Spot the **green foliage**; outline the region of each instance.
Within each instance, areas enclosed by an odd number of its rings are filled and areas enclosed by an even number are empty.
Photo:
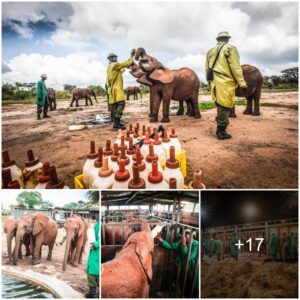
[[[7,83],[3,83],[2,86],[2,99],[11,100],[27,100],[31,99],[35,97],[35,88],[36,84],[34,83],[23,83],[17,82],[13,84]]]
[[[281,71],[282,75],[280,75],[264,76],[263,84],[263,88],[282,90],[285,89],[292,89],[290,88],[298,89],[298,67],[293,67],[295,68],[291,68]]]
[[[32,209],[36,206],[42,205],[43,203],[43,201],[41,193],[37,191],[33,191],[29,192],[30,191],[24,191],[17,196],[16,200],[18,204],[27,208],[31,208]]]
[[[105,94],[105,89],[99,85],[91,85],[88,87],[95,91],[96,96],[99,96],[104,97],[106,93]]]
[[[70,93],[66,91],[57,91],[56,94],[57,99],[71,99],[72,96],[71,93]]]
[[[140,85],[139,87],[141,91],[142,94],[146,94],[150,92],[149,86],[144,85]]]
[[[66,84],[64,84],[63,87],[64,91],[70,93],[70,95],[75,87],[76,89],[76,85]]]
[[[63,208],[71,209],[74,210],[78,208],[76,207],[78,207],[76,202],[71,202],[69,203],[64,205]]]
[[[90,203],[94,204],[98,204],[99,202],[100,196],[99,191],[89,191],[86,193],[86,197]]]
[[[49,201],[43,201],[40,207],[41,209],[48,210],[53,208],[54,206],[54,204]]]

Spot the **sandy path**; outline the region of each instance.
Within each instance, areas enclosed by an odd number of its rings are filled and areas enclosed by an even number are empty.
[[[202,169],[204,182],[208,188],[297,188],[298,180],[298,113],[294,108],[270,107],[261,107],[261,117],[255,117],[243,115],[244,106],[237,106],[237,119],[232,119],[228,130],[233,136],[232,140],[219,141],[214,137],[216,125],[214,121],[216,113],[214,109],[203,111],[201,120],[182,116],[171,116],[171,122],[163,125],[169,129],[175,127],[182,142],[182,146],[187,152],[188,175],[186,181],[190,181],[193,170]],[[52,118],[41,121],[35,121],[35,105],[9,105],[3,107],[3,149],[8,149],[12,158],[23,168],[26,157],[26,151],[31,148],[42,161],[48,160],[57,167],[58,173],[70,187],[74,186],[73,177],[81,172],[90,139],[96,140],[96,146],[104,146],[106,139],[115,139],[116,133],[111,130],[111,123],[101,128],[78,131],[68,131],[68,126],[77,119],[107,112],[106,103],[102,103],[75,111],[67,110],[68,102],[59,102],[57,111],[51,114]],[[140,122],[140,124],[151,125],[148,120],[148,98],[137,101],[132,100],[127,103],[125,114],[129,116],[128,122]],[[292,92],[290,93],[266,93],[262,95],[261,103],[274,103],[288,105],[298,105],[298,93]],[[200,96],[202,102],[210,100],[209,96]],[[173,101],[172,106],[178,104]]]

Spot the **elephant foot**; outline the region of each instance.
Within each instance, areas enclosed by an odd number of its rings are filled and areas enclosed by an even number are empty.
[[[25,256],[25,257],[29,257],[31,254],[30,253],[26,253]]]
[[[170,118],[168,117],[163,117],[161,120],[162,123],[165,123],[170,122]]]
[[[242,113],[246,115],[251,115],[252,113],[252,111],[250,110],[246,110]]]
[[[77,262],[73,262],[70,264],[74,267],[78,267],[78,263]]]
[[[195,115],[194,116],[195,119],[200,119],[201,118],[201,114],[197,114]]]
[[[32,265],[35,265],[40,264],[40,259],[35,259],[32,261]]]
[[[52,259],[52,257],[51,256],[47,256],[47,260],[51,261]]]
[[[176,114],[177,116],[182,115],[185,113],[182,111],[178,111]]]
[[[254,112],[253,111],[252,116],[260,116],[260,112]]]
[[[153,116],[150,118],[150,122],[153,123],[158,122],[158,117],[157,116],[153,117]]]

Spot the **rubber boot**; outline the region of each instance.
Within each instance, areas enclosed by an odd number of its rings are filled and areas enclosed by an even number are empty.
[[[37,113],[37,120],[41,120],[41,117],[39,113]]]
[[[228,126],[218,126],[217,129],[217,137],[219,140],[223,140],[231,138],[231,135],[226,132],[226,127]]]
[[[121,124],[120,123],[120,118],[116,118],[115,116],[114,121],[113,129],[119,130],[117,129],[125,130],[126,128],[126,126]]]
[[[97,298],[97,288],[95,287],[89,287],[89,291],[86,295],[85,293],[85,298]]]
[[[49,115],[45,114],[44,113],[43,118],[51,118]]]

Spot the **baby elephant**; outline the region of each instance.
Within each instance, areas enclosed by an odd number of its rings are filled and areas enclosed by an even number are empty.
[[[56,91],[52,88],[48,88],[47,91],[47,98],[50,110],[51,111],[57,110],[56,109]]]
[[[86,106],[88,106],[88,100],[92,106],[93,104],[92,99],[92,95],[97,103],[98,103],[95,92],[92,89],[88,88],[75,88],[72,92],[72,98],[71,102],[70,107],[73,107],[73,103],[76,102],[76,107],[80,106],[79,105],[78,103],[79,99],[85,99],[86,103]]]
[[[122,249],[113,260],[105,263],[101,265],[101,292],[102,298],[149,298],[149,284],[152,278],[152,256],[154,248],[154,244],[149,224],[145,222],[142,225],[142,230],[131,235]]]
[[[23,239],[24,235],[29,234],[31,239],[30,245],[33,256],[32,264],[34,265],[40,263],[42,246],[44,245],[49,247],[49,251],[48,253],[47,260],[52,260],[52,252],[57,234],[57,226],[56,222],[44,214],[42,213],[36,213],[32,215],[25,215],[18,219],[18,224],[16,234],[16,240],[15,249],[19,249],[21,243]],[[18,251],[14,250],[13,262],[16,266],[18,259]]]

